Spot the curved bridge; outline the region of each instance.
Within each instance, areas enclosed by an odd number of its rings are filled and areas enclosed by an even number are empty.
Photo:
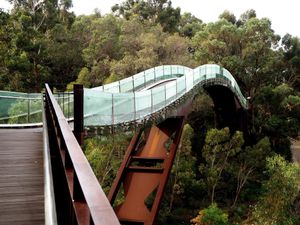
[[[103,126],[125,124],[138,121],[146,120],[167,111],[174,106],[191,101],[200,88],[204,87],[214,101],[216,111],[224,118],[219,118],[221,125],[223,121],[229,121],[228,117],[234,117],[235,111],[240,108],[247,109],[247,101],[242,94],[236,81],[229,71],[217,65],[212,64],[208,64],[192,69],[187,67],[176,65],[158,66],[119,81],[102,86],[90,89],[84,89],[84,126]],[[38,125],[42,125],[42,94],[31,94],[14,92],[0,91],[0,101],[1,105],[0,116],[0,124],[16,124],[12,126],[15,126],[20,123],[22,127]],[[64,93],[57,93],[55,96],[66,117],[69,118],[73,116],[73,93],[66,92]],[[233,123],[229,122],[226,125]]]
[[[191,100],[194,94],[196,94],[200,87],[204,87],[208,92],[212,98],[217,108],[222,108],[224,114],[230,114],[234,110],[227,110],[230,108],[239,108],[248,109],[247,101],[242,94],[236,81],[229,71],[217,65],[212,64],[208,64],[192,69],[182,66],[175,65],[169,66],[161,66],[150,69],[125,79],[99,87],[91,89],[84,89],[84,126],[99,126],[112,125],[126,123],[133,121],[139,121],[154,115],[177,103],[181,99],[188,96]],[[168,79],[171,81],[156,85],[155,84]],[[150,89],[145,88],[151,85],[154,87]]]
[[[122,223],[152,225],[155,221],[180,140],[182,130],[184,123],[183,116],[179,116],[182,109],[187,109],[200,88],[204,88],[213,99],[218,121],[221,126],[237,127],[239,122],[237,118],[241,118],[241,112],[248,108],[247,101],[242,94],[233,76],[225,69],[217,65],[204,65],[193,69],[176,66],[159,66],[114,83],[91,89],[84,89],[83,94],[78,98],[78,92],[54,95],[47,84],[44,98],[41,94],[30,94],[7,92],[0,92],[0,122],[21,123],[23,127],[30,126],[34,123],[40,123],[43,127],[43,134],[40,129],[34,130],[20,129],[19,135],[13,130],[3,130],[0,134],[0,154],[6,157],[2,161],[6,163],[0,166],[0,173],[13,177],[28,170],[28,178],[4,179],[0,182],[0,209],[6,212],[5,215],[0,214],[0,224],[6,224],[10,222],[21,222],[31,224],[79,224],[116,225]],[[131,142],[108,197],[103,192],[80,146],[82,140],[83,122],[85,126],[106,126],[124,124],[146,120],[162,114],[167,119],[148,130],[137,133]],[[118,193],[123,188],[125,200],[115,207],[113,212],[112,206]],[[38,185],[35,197],[39,200],[32,204],[25,195]],[[17,195],[8,195],[4,190],[11,191],[6,187],[14,187],[15,193],[22,193],[23,199],[16,199]],[[74,131],[68,124],[66,117],[72,116],[74,110]],[[24,163],[24,168],[16,168],[14,159],[19,157]],[[83,98],[85,107],[77,107],[78,102]],[[145,204],[153,194],[154,199],[150,206]],[[31,204],[30,210],[23,210],[25,204]],[[39,210],[38,219],[32,216]],[[10,204],[18,200],[24,204]],[[139,143],[146,143],[142,147]],[[15,216],[19,213],[22,217]]]

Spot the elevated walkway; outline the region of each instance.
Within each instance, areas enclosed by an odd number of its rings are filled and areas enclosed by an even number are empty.
[[[47,224],[55,225],[57,218],[58,224],[71,225],[116,225],[120,223],[110,203],[106,197],[81,148],[84,126],[107,127],[113,130],[119,126],[129,127],[131,124],[142,123],[153,118],[164,119],[180,115],[187,110],[200,88],[204,88],[214,94],[212,98],[219,98],[223,94],[221,101],[214,101],[216,108],[226,116],[237,120],[239,110],[248,108],[247,100],[242,94],[234,77],[225,69],[217,65],[209,64],[192,69],[178,65],[160,66],[147,70],[128,78],[92,89],[74,88],[74,93],[53,94],[49,87],[46,83],[45,95],[20,93],[0,91],[0,120],[1,126],[12,129],[0,129],[0,225],[13,223],[23,225]],[[129,154],[128,161],[123,162],[124,171],[130,176],[121,176],[115,189],[117,194],[118,185],[123,182],[125,196],[132,202],[136,203],[135,198],[128,197],[139,190],[140,185],[144,185],[144,180],[151,181],[146,177],[140,182],[140,174],[146,172],[149,176],[149,170],[153,175],[152,186],[146,191],[153,192],[158,184],[157,197],[150,208],[144,211],[144,215],[127,214],[127,205],[132,210],[139,206],[126,203],[120,206],[121,211],[116,210],[125,223],[142,222],[146,225],[152,224],[155,219],[180,138],[181,125],[171,132],[167,130],[174,124],[170,123],[165,127],[161,128],[162,132],[154,130],[149,143],[143,154],[135,152]],[[17,126],[22,127],[34,126],[43,122],[44,129],[13,129]],[[139,194],[140,205],[144,206],[144,201],[147,197],[146,192]],[[74,117],[74,130],[69,126],[67,119]],[[167,141],[171,140],[171,147],[167,153],[165,149]],[[111,194],[110,199],[112,203],[115,194]],[[150,166],[155,163],[159,168]],[[160,155],[151,154],[157,151]],[[176,131],[175,138],[171,135]],[[153,148],[152,143],[158,144]],[[162,174],[159,178],[157,174]]]
[[[10,224],[17,225],[26,225],[45,224],[44,219],[44,190],[43,155],[43,138],[42,129],[0,129],[0,211],[0,225],[6,225]]]

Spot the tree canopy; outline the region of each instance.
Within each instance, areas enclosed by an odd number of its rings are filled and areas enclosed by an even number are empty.
[[[267,18],[259,18],[254,9],[249,9],[238,17],[226,9],[215,22],[205,23],[190,13],[182,13],[181,9],[173,6],[171,0],[126,0],[113,6],[111,13],[104,15],[97,11],[90,15],[76,16],[72,11],[72,0],[8,0],[12,5],[12,11],[6,12],[0,8],[0,89],[9,91],[40,92],[46,81],[60,91],[71,90],[74,83],[80,83],[87,87],[94,87],[128,77],[155,66],[170,64],[178,64],[194,68],[205,63],[215,63],[229,70],[237,81],[243,94],[249,100],[248,121],[248,129],[244,135],[241,131],[232,131],[228,128],[216,129],[213,101],[202,89],[193,100],[191,113],[188,117],[184,130],[180,149],[177,155],[160,213],[158,224],[188,224],[195,215],[192,224],[300,224],[300,210],[297,183],[298,169],[291,164],[291,140],[298,137],[300,126],[300,39],[290,34],[280,37],[273,28],[271,20]],[[86,142],[86,154],[100,182],[108,191],[128,143],[131,132],[117,136],[91,139]],[[22,102],[18,102],[10,109],[11,116],[23,107]]]

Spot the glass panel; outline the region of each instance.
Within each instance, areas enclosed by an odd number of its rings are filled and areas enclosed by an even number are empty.
[[[89,89],[84,89],[84,125],[109,125],[113,123],[112,112],[112,93],[108,93],[104,92],[96,91]]]
[[[133,82],[132,77],[128,77],[130,78],[126,78],[120,81],[120,92],[128,92],[133,90]]]
[[[186,75],[186,91],[188,91],[192,89],[193,87],[193,73],[191,72],[187,74]]]
[[[42,122],[42,95],[33,93],[33,94],[22,93],[16,92],[0,91],[0,124],[19,124],[34,123],[38,123]]]
[[[150,84],[154,82],[154,68],[146,71],[145,70],[145,75],[146,87],[149,83]]]
[[[159,86],[159,87],[152,89],[152,95],[153,107],[153,111],[156,111],[161,108],[165,106],[165,87],[163,86]]]
[[[104,85],[104,91],[112,93],[118,93],[119,91],[119,82],[115,82],[111,83]]]
[[[136,117],[137,119],[141,119],[145,116],[151,114],[152,106],[151,94],[151,90],[147,90],[147,91],[136,92],[135,94],[136,110]]]
[[[178,76],[180,75],[178,70],[178,66],[176,65],[171,65],[171,69],[172,75],[173,77]]]
[[[206,79],[208,79],[212,78],[212,72],[213,74],[212,67],[209,65],[207,65],[206,68]]]
[[[144,73],[140,74],[137,75],[139,76],[134,77],[134,90],[136,90],[140,89],[145,86],[144,83],[145,85],[145,80]]]
[[[166,86],[166,94],[167,104],[168,104],[174,100],[176,99],[176,81],[172,81],[174,82],[167,83]]]
[[[164,65],[164,79],[167,79],[171,77],[171,66],[170,65],[166,65],[165,67]]]
[[[185,77],[180,77],[182,78],[177,79],[177,96],[181,96],[185,91]]]
[[[135,119],[135,113],[134,98],[134,94],[132,93],[116,93],[114,94],[113,95],[113,124],[116,124],[124,122],[131,121]]]
[[[184,67],[180,66],[178,66],[178,74],[183,75],[184,73]]]

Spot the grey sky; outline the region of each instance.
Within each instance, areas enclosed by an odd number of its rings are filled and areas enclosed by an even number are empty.
[[[267,17],[272,21],[272,27],[276,33],[282,36],[287,33],[300,37],[300,27],[298,23],[300,22],[300,13],[297,12],[299,8],[299,1],[295,0],[287,0],[279,2],[268,0],[205,0],[172,0],[173,6],[181,8],[182,12],[190,12],[205,22],[212,22],[217,20],[219,15],[225,10],[228,10],[233,13],[238,17],[244,12],[249,9],[253,9],[256,10],[258,18]],[[111,6],[117,3],[121,3],[123,0],[73,0],[73,10],[77,15],[82,14],[91,14],[95,8],[98,8],[102,14],[110,12]],[[10,5],[4,0],[0,0],[0,8],[6,8]]]

